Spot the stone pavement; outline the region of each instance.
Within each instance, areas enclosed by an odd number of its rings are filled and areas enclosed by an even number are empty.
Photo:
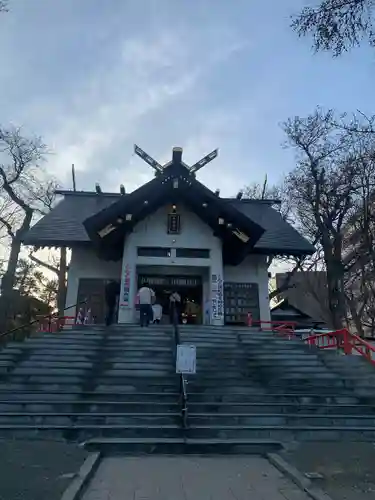
[[[71,481],[74,474],[78,472],[88,454],[85,450],[75,445],[62,442],[39,440],[9,440],[0,440],[0,500],[59,500]]]
[[[265,459],[253,456],[209,457],[178,457],[144,456],[142,457],[111,457],[104,459],[84,496],[82,500],[250,500],[308,500],[308,496],[287,479]]]

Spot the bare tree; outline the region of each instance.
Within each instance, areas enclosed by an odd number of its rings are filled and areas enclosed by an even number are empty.
[[[48,212],[53,202],[56,183],[45,174],[42,164],[48,152],[46,145],[38,138],[29,138],[22,135],[20,129],[15,128],[5,129],[0,127],[0,231],[6,234],[10,242],[9,256],[5,272],[2,277],[1,290],[3,297],[3,315],[6,308],[6,299],[10,294],[14,286],[16,270],[21,249],[21,243],[25,233],[29,230],[33,220],[37,217]],[[4,329],[4,317],[2,325]]]
[[[343,229],[347,221],[355,211],[355,199],[360,188],[360,179],[358,175],[358,154],[352,134],[336,127],[333,111],[324,112],[318,108],[314,113],[306,118],[296,117],[287,121],[284,126],[290,146],[296,151],[297,167],[287,176],[288,192],[293,204],[293,212],[297,219],[297,224],[305,234],[319,243],[322,249],[327,277],[327,288],[329,307],[331,314],[331,327],[340,328],[345,317],[346,306],[344,289],[345,267],[343,260]]]
[[[291,205],[289,195],[288,197],[286,187],[283,183],[276,185],[269,185],[267,175],[263,183],[254,182],[246,186],[242,190],[244,198],[258,200],[266,200],[270,201],[273,208],[279,211],[284,220],[290,221],[291,211]],[[285,276],[281,284],[273,289],[270,281],[269,299],[272,300],[287,290],[296,286],[293,282],[293,277],[297,271],[303,269],[306,258],[293,258],[275,255],[270,255],[267,263],[269,267],[275,260],[291,268],[291,269]]]
[[[56,281],[57,285],[57,289],[56,293],[58,312],[59,316],[62,317],[64,316],[66,294],[67,278],[67,252],[66,248],[60,248],[60,254],[58,259],[56,255],[50,256],[50,262],[43,261],[34,255],[33,252],[30,252],[29,257],[32,261],[38,265],[47,269],[56,275],[56,279],[51,281],[51,283]],[[52,293],[52,289],[50,286],[50,290]]]
[[[326,50],[332,51],[335,56],[338,56],[354,47],[359,46],[364,39],[372,46],[375,46],[375,36],[373,26],[373,21],[375,5],[374,0],[321,0],[317,6],[313,7],[305,7],[298,16],[293,18],[291,26],[299,36],[313,35],[313,46],[316,51]]]
[[[364,135],[360,132],[356,135],[357,153],[357,160],[358,188],[353,199],[354,212],[347,221],[343,231],[343,260],[346,272],[345,279],[345,291],[348,308],[348,321],[354,323],[358,333],[363,335],[369,327],[369,314],[373,311],[375,296],[375,203],[375,140],[373,135]]]
[[[291,206],[290,201],[286,193],[284,183],[270,185],[266,176],[263,183],[253,182],[250,184],[245,186],[242,191],[244,198],[259,200],[268,200],[273,202],[272,207],[280,212],[281,216],[286,220],[289,220]]]

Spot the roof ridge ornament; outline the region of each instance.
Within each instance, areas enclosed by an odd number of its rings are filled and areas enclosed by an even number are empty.
[[[192,166],[189,169],[191,173],[195,173],[218,156],[218,148],[214,150]]]
[[[134,152],[147,163],[158,173],[162,173],[163,171],[163,167],[153,158],[144,151],[138,146],[135,143],[134,148]]]
[[[135,143],[134,148],[134,152],[149,165],[154,169],[157,175],[164,173],[167,168],[173,166],[181,166],[185,168],[191,174],[195,174],[199,170],[218,156],[218,148],[213,151],[191,166],[189,166],[182,161],[183,148],[179,147],[174,147],[172,150],[172,160],[163,165],[163,166],[159,163],[152,157],[149,155],[137,145]]]

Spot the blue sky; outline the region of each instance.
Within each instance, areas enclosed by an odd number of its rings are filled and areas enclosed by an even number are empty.
[[[340,59],[332,59],[329,54],[312,55],[309,40],[299,40],[289,27],[289,17],[308,2],[301,0],[235,0],[24,0],[10,0],[10,12],[0,17],[0,122],[4,127],[11,123],[24,126],[26,132],[41,135],[53,151],[47,166],[67,189],[71,186],[70,173],[71,164],[76,163],[78,189],[92,189],[98,180],[104,190],[116,190],[122,182],[129,192],[152,177],[151,169],[133,154],[133,144],[137,143],[159,161],[168,161],[173,146],[183,146],[185,160],[191,164],[218,146],[219,158],[201,170],[200,179],[213,189],[220,188],[222,195],[234,195],[239,188],[253,181],[262,181],[267,172],[270,182],[276,182],[293,167],[293,154],[282,147],[284,137],[279,124],[291,116],[308,114],[318,105],[345,111],[373,112],[374,52],[369,49],[356,50]]]

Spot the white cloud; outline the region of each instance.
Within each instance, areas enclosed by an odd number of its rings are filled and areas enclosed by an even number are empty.
[[[53,163],[53,168],[65,184],[69,176],[71,164],[75,163],[78,171],[96,174],[101,177],[100,173],[109,168],[107,156],[116,157],[116,165],[127,163],[133,143],[143,133],[139,129],[141,120],[149,117],[152,121],[154,112],[163,108],[168,109],[174,101],[185,96],[193,91],[199,93],[198,82],[202,87],[202,79],[208,74],[211,68],[225,60],[237,51],[242,49],[247,45],[235,40],[230,44],[216,45],[213,52],[197,52],[197,46],[184,42],[180,34],[162,33],[144,38],[134,38],[123,41],[117,58],[106,74],[96,75],[82,86],[73,100],[75,109],[70,109],[60,117],[59,125],[47,139],[56,153]],[[145,180],[150,171],[144,165],[130,172],[127,164],[129,185],[137,186]],[[122,182],[124,171],[117,178],[115,166],[111,173],[111,180],[104,179],[107,186]],[[174,123],[159,122],[155,126],[164,130],[167,143],[169,131]]]

